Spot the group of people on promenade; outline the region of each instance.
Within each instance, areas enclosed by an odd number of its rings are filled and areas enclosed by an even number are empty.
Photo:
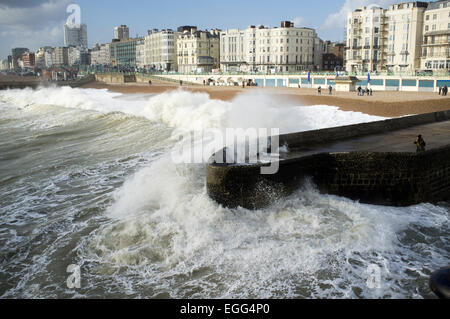
[[[444,87],[440,86],[439,89],[439,95],[446,96],[447,96],[448,90],[448,88],[446,84]]]
[[[357,95],[360,96],[365,96],[363,95],[372,96],[373,94],[373,92],[371,88],[370,89],[368,88],[365,89],[360,86],[357,89]]]

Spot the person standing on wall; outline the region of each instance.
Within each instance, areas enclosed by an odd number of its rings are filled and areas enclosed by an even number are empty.
[[[417,148],[416,151],[417,153],[424,152],[425,150],[426,143],[425,142],[421,135],[418,135],[417,139],[414,142]]]

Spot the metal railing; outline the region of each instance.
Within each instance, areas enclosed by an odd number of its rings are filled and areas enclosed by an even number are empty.
[[[83,75],[94,74],[135,75],[157,78],[165,81],[172,80],[176,82],[180,81],[177,79],[170,79],[165,76],[281,76],[301,76],[305,77],[309,75],[312,76],[336,76],[337,73],[340,76],[367,76],[369,72],[371,76],[396,76],[400,77],[413,76],[423,76],[446,77],[450,76],[450,71],[446,70],[440,71],[435,70],[426,72],[408,71],[399,72],[379,71],[374,72],[362,71],[346,72],[348,71],[315,71],[279,72],[217,72],[213,73],[209,72],[194,72],[190,73],[176,72],[131,72],[109,71],[100,71],[96,70],[84,71],[83,70],[78,73]]]

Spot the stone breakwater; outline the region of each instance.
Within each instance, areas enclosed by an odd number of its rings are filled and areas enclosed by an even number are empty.
[[[219,203],[227,207],[241,207],[255,209],[266,206],[290,194],[301,186],[305,179],[311,178],[321,192],[342,196],[366,203],[397,206],[406,206],[426,202],[436,202],[450,199],[450,111],[444,111],[381,121],[284,135],[279,135],[280,145],[287,145],[289,149],[288,156],[280,158],[278,172],[273,175],[260,175],[260,169],[263,164],[245,165],[215,164],[211,159],[206,167],[206,183],[209,196]],[[429,146],[427,152],[415,153],[413,142],[414,132],[426,132]],[[370,141],[375,136],[380,145]]]

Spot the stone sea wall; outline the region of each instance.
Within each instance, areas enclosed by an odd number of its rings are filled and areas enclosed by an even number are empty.
[[[273,175],[260,175],[261,164],[251,165],[232,165],[208,163],[206,167],[206,183],[209,196],[226,207],[242,207],[254,209],[266,206],[290,194],[300,187],[306,178],[311,178],[321,192],[343,196],[366,203],[397,206],[406,206],[424,202],[434,202],[450,199],[450,140],[449,145],[422,153],[409,153],[355,152],[333,153],[327,152],[280,161],[279,171]],[[297,146],[341,140],[357,136],[368,135],[436,122],[450,120],[450,110],[382,121],[284,135],[280,135],[280,145],[287,143],[292,150]]]

